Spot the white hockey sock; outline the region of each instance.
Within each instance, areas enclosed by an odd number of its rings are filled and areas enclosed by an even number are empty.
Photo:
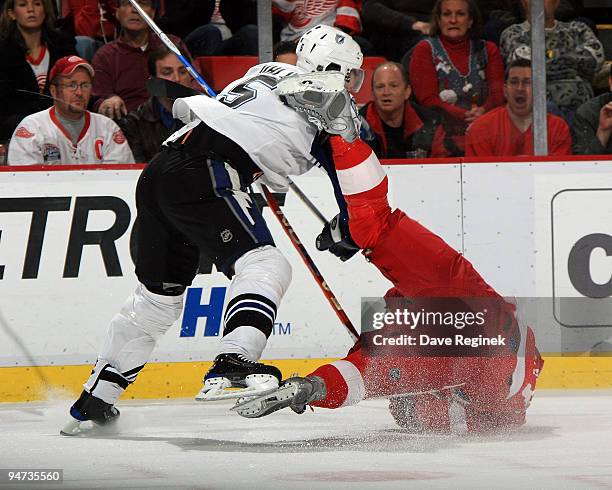
[[[249,326],[240,326],[231,331],[229,334],[223,336],[220,342],[219,353],[235,353],[240,354],[250,360],[256,361],[260,358],[267,343],[267,337],[260,329]]]
[[[281,253],[274,246],[263,246],[248,252],[237,260],[234,267],[236,273],[228,290],[228,301],[224,315],[224,335],[220,342],[218,353],[238,353],[253,361],[259,360],[272,331],[278,306],[291,280],[291,267]]]

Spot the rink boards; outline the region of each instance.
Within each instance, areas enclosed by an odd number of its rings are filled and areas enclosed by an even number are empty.
[[[392,205],[403,209],[467,256],[490,284],[504,295],[520,297],[522,319],[535,327],[540,349],[547,355],[540,387],[594,388],[612,386],[612,304],[612,161],[581,161],[574,159],[561,162],[545,160],[495,163],[442,160],[424,165],[412,161],[392,162],[385,167],[390,177]],[[49,395],[43,384],[72,392],[78,390],[94,362],[109,321],[136,285],[129,245],[135,217],[134,188],[141,169],[130,166],[58,167],[1,168],[0,178],[0,401],[36,400]],[[128,392],[131,397],[191,397],[199,388],[201,376],[215,355],[228,280],[203,260],[197,277],[187,292],[183,316],[161,339],[147,368]],[[330,359],[343,356],[352,342],[267,207],[263,212],[280,249],[293,265],[293,282],[284,299],[264,357],[278,365],[285,375],[308,372]],[[382,296],[391,284],[359,255],[343,264],[329,254],[317,252],[313,243],[322,226],[293,193],[278,196],[282,209],[353,322],[359,325],[361,297]],[[337,212],[328,178],[317,169],[295,180],[329,219]]]

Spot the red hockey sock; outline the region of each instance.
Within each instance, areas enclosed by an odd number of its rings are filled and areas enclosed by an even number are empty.
[[[308,376],[317,376],[323,379],[325,383],[327,393],[325,398],[311,403],[312,406],[334,409],[343,405],[347,397],[348,391],[348,387],[346,382],[337,368],[330,364],[325,365],[320,367]]]

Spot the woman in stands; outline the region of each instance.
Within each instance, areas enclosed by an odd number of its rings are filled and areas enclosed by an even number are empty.
[[[444,116],[445,130],[452,137],[456,144],[455,155],[462,155],[464,148],[464,135],[468,125],[490,109],[504,103],[503,87],[504,67],[502,58],[497,48],[493,43],[480,39],[481,16],[475,0],[437,0],[432,13],[430,37],[418,43],[412,53],[409,66],[409,76],[414,95],[418,103],[426,107],[439,108]]]
[[[0,19],[0,97],[0,142],[9,140],[18,123],[26,116],[52,106],[53,100],[44,96],[49,94],[47,77],[50,69],[59,58],[76,53],[74,37],[55,29],[55,15],[51,0],[6,0]]]

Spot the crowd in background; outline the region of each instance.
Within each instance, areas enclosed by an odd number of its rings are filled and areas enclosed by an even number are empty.
[[[371,81],[372,100],[360,108],[363,122],[361,136],[381,158],[413,158],[463,156],[512,156],[533,154],[532,121],[533,116],[529,0],[273,0],[273,33],[276,60],[295,64],[295,42],[305,31],[320,23],[333,25],[354,36],[365,56],[379,56],[388,60],[375,68]],[[180,123],[171,116],[172,98],[151,94],[146,85],[150,76],[170,80],[187,88],[194,84],[179,59],[159,41],[128,0],[4,0],[0,22],[0,143],[8,144],[8,164],[109,163],[147,162]],[[585,154],[612,154],[612,76],[606,60],[605,38],[596,28],[612,10],[587,9],[581,0],[544,0],[548,143],[550,155]],[[255,56],[258,50],[257,0],[138,0],[141,6],[191,61],[203,56]]]

